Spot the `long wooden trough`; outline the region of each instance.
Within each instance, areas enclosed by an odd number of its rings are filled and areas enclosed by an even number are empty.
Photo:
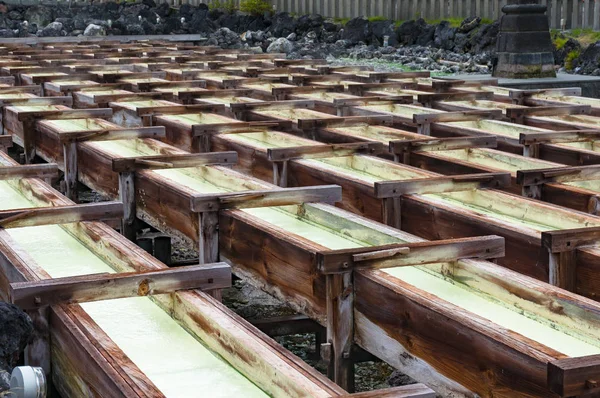
[[[235,273],[319,322],[328,331],[325,343],[318,347],[331,380],[352,391],[357,345],[447,397],[568,397],[597,395],[600,351],[598,285],[600,259],[598,206],[597,104],[569,90],[524,91],[497,88],[494,81],[454,82],[430,78],[428,72],[380,73],[363,68],[329,67],[320,60],[292,60],[200,46],[149,41],[129,44],[101,42],[93,47],[55,44],[22,48],[6,45],[0,63],[8,87],[0,87],[3,129],[24,151],[24,163],[47,162],[51,165],[16,166],[3,154],[0,175],[11,197],[0,211],[1,294],[29,311],[42,329],[29,349],[29,362],[43,365],[65,396],[191,396],[200,390],[211,396],[340,396],[346,393],[217,302],[229,264]],[[199,266],[168,268],[134,244],[142,221],[189,244],[199,252]],[[76,205],[33,176],[48,178],[60,169],[61,190],[76,202],[79,182],[119,203]],[[430,397],[434,393],[423,384],[373,393],[369,396]],[[101,221],[119,212],[121,236]],[[108,280],[124,288],[105,291],[96,287]],[[25,210],[9,204],[12,199],[23,201]],[[43,355],[50,335],[51,355]]]

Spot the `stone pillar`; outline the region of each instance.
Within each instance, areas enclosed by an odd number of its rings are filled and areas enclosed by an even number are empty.
[[[502,8],[503,14],[500,23],[500,31],[497,38],[496,51],[492,73],[494,77],[511,78],[526,78],[555,77],[553,49],[549,28],[549,23],[546,14],[547,6],[538,4],[538,0],[514,0]]]

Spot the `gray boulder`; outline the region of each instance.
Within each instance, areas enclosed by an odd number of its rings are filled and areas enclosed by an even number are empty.
[[[454,40],[456,29],[451,27],[448,21],[443,21],[435,28],[434,39],[434,45],[439,48],[442,48],[448,50],[452,49],[454,46]]]
[[[279,38],[274,41],[269,45],[267,49],[267,53],[284,53],[288,54],[293,51],[293,45],[290,41],[285,38]]]
[[[10,372],[17,364],[20,354],[31,340],[34,330],[32,321],[26,314],[13,304],[0,302],[0,369]],[[3,374],[0,381],[5,382],[7,378]],[[0,390],[5,385],[0,385]]]
[[[106,33],[103,27],[95,24],[89,24],[86,28],[83,33],[84,36],[104,36],[107,34]]]
[[[46,37],[56,37],[61,36],[61,32],[63,28],[63,24],[59,22],[52,22],[42,29],[41,36]]]
[[[347,40],[352,43],[356,44],[360,42],[364,42],[366,43],[371,36],[372,31],[370,22],[362,17],[360,18],[353,18],[344,26],[343,30],[342,39]]]
[[[34,24],[40,27],[46,26],[54,20],[52,11],[49,7],[43,6],[38,5],[27,8],[24,14],[24,19],[30,22],[30,24]]]

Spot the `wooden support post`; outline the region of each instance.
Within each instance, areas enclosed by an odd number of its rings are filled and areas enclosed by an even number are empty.
[[[50,323],[50,306],[44,308],[34,309],[27,312],[32,321],[34,328],[34,333],[32,341],[25,347],[25,365],[42,368],[46,378],[47,383],[51,383],[52,379],[51,366],[51,346]]]
[[[547,374],[547,379],[549,390],[561,397],[596,397],[600,392],[600,355],[591,355],[587,356],[559,359],[548,363]]]
[[[198,226],[199,232],[199,260],[200,264],[206,264],[213,263],[219,260],[219,234],[218,225],[219,223],[217,211],[208,211],[198,213],[199,217],[199,222]],[[222,295],[220,289],[207,291],[214,298],[220,301],[222,300]]]
[[[28,119],[22,122],[23,134],[23,147],[25,158],[25,164],[31,164],[36,155],[35,138],[35,133],[36,123],[34,119]]]
[[[354,333],[354,306],[353,273],[348,271],[347,273],[326,276],[326,289],[327,295],[326,299],[327,315],[327,340],[331,347],[330,358],[328,365],[328,376],[335,382],[347,391],[354,392],[354,363],[351,356]]]
[[[77,142],[68,142],[63,144],[64,164],[65,195],[76,203],[78,200],[77,187],[78,177]]]
[[[600,241],[600,227],[584,228],[542,232],[542,246],[548,250],[549,254],[549,283],[553,285],[570,291],[575,292],[577,281],[577,251],[578,247],[593,245]]]
[[[0,151],[6,153],[8,152],[8,148],[12,147],[13,142],[12,141],[12,136],[10,135],[0,135]]]
[[[133,242],[136,242],[137,233],[136,224],[136,217],[135,172],[129,171],[119,172],[119,196],[120,200],[123,204],[123,216],[121,226],[121,232],[125,237]]]
[[[273,161],[273,182],[274,184],[284,188],[288,186],[288,166],[289,160],[285,160],[283,161]]]

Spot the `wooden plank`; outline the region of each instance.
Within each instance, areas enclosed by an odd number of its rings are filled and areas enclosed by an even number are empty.
[[[52,162],[48,164],[22,165],[20,166],[0,166],[0,180],[28,178],[40,178],[42,179],[58,177],[58,166]]]
[[[419,94],[417,97],[417,102],[427,105],[429,105],[435,102],[446,101],[462,101],[485,100],[493,100],[494,94],[491,92],[467,93],[468,92],[462,93],[451,92],[453,93],[443,93]]]
[[[519,143],[523,145],[530,145],[542,143],[564,143],[575,142],[588,141],[600,138],[600,130],[575,130],[571,131],[563,131],[535,133],[520,133],[519,139]]]
[[[560,106],[543,106],[524,108],[506,108],[506,116],[513,120],[520,120],[524,117],[535,116],[556,116],[563,115],[586,114],[590,114],[592,109],[591,105],[568,105]]]
[[[185,153],[169,155],[159,155],[143,156],[132,158],[116,158],[112,160],[112,169],[116,172],[132,172],[138,170],[150,170],[155,169],[178,168],[196,167],[208,165],[234,165],[237,161],[237,152],[230,151],[228,152],[222,152],[200,153],[189,154]]]
[[[139,272],[108,274],[97,274],[48,279],[37,281],[11,283],[10,301],[25,310],[32,310],[51,305],[64,303],[69,304],[121,298],[153,295],[171,293],[182,290],[223,288],[231,286],[231,267],[224,263],[216,263]]]
[[[349,156],[360,153],[363,154],[375,155],[384,152],[385,148],[383,144],[379,142],[358,142],[360,143],[302,146],[293,147],[271,148],[267,149],[267,156],[268,160],[278,162],[293,159],[311,159]]]
[[[237,122],[221,123],[199,124],[192,126],[192,132],[194,137],[198,137],[210,134],[230,134],[243,133],[257,131],[264,131],[271,128],[277,128],[287,130],[291,129],[292,125],[292,121],[286,120],[279,121],[268,121],[246,122]]]
[[[136,243],[137,239],[136,218],[137,211],[136,207],[135,172],[120,172],[118,177],[119,191],[119,198],[123,205],[123,216],[121,222],[121,234],[131,241]]]
[[[578,181],[595,180],[600,179],[600,165],[591,165],[587,166],[567,166],[554,168],[527,170],[517,170],[517,183],[524,186],[539,185],[550,183],[562,183]]]
[[[509,93],[509,98],[513,100],[520,101],[525,97],[529,97],[535,95],[544,95],[567,96],[582,96],[582,89],[579,87],[572,87],[570,88],[561,88],[541,89],[519,90],[511,90]]]
[[[63,144],[64,173],[65,191],[65,195],[70,199],[77,203],[77,193],[78,171],[77,148],[77,144],[73,142]]]
[[[469,148],[497,148],[497,136],[475,136],[473,137],[458,137],[421,139],[411,140],[400,140],[390,141],[389,145],[390,151],[395,154],[401,155],[408,152],[425,152],[442,151]]]
[[[542,246],[548,249],[552,253],[558,253],[568,251],[573,251],[580,247],[597,244],[600,240],[600,227],[589,227],[583,228],[549,231],[542,232],[541,240]]]
[[[5,152],[7,152],[8,148],[12,147],[13,144],[12,135],[0,135],[0,151]]]
[[[0,94],[26,93],[40,96],[43,94],[41,93],[42,87],[39,85],[28,85],[24,86],[4,87],[0,87]],[[15,78],[11,76],[10,78]]]
[[[191,197],[191,210],[195,212],[212,212],[224,209],[236,209],[279,206],[300,204],[304,203],[317,202],[333,203],[341,201],[341,187],[334,185],[325,185],[316,187],[288,188],[282,188],[270,190],[265,190],[247,191],[219,194],[197,194]]]
[[[388,388],[345,395],[341,396],[341,398],[435,398],[436,394],[434,391],[425,385],[417,382],[416,384],[412,384],[403,386]]]
[[[600,377],[600,354],[580,357],[559,359],[548,363],[548,385],[550,390],[561,397],[592,396],[596,396],[600,391],[599,383]]]
[[[64,224],[73,223],[84,221],[93,221],[113,219],[122,217],[122,204],[119,202],[102,202],[77,205],[70,205],[47,207],[17,209],[0,211],[0,228],[15,228],[46,225]]]
[[[63,132],[58,133],[59,140],[64,143],[75,142],[98,141],[121,140],[126,140],[142,138],[152,138],[156,139],[165,137],[166,134],[164,126],[153,126],[149,127],[121,128],[99,130],[87,130]]]
[[[291,109],[297,109],[301,108],[310,109],[314,108],[315,104],[314,100],[287,100],[283,101],[269,101],[249,103],[230,103],[230,109],[234,112],[259,111],[262,110]]]
[[[418,124],[433,123],[450,122],[471,121],[475,121],[483,119],[501,119],[503,115],[501,110],[476,110],[472,111],[462,111],[425,114],[413,114],[413,122]]]
[[[457,261],[461,259],[488,259],[505,257],[505,241],[503,237],[491,235],[482,237],[453,239],[412,243],[401,243],[383,246],[328,251],[317,253],[317,262],[319,271],[326,274],[348,272],[361,269],[379,269],[409,266],[417,266],[427,264]]]
[[[393,123],[393,116],[385,115],[375,115],[373,116],[360,116],[338,117],[311,119],[299,119],[297,123],[299,129],[306,130],[317,128],[324,128],[347,127],[362,125],[378,125],[391,126]]]
[[[71,109],[49,110],[17,111],[18,115],[17,117],[19,121],[25,121],[34,118],[42,118],[52,120],[57,120],[95,118],[104,118],[112,116],[112,109],[108,108],[103,109]]]
[[[136,112],[138,116],[141,116],[152,113],[169,114],[194,113],[199,112],[217,113],[221,113],[225,111],[225,104],[193,104],[191,105],[162,105],[158,106],[136,107]]]
[[[390,103],[393,104],[413,104],[413,95],[381,95],[379,96],[369,96],[353,98],[341,98],[333,100],[333,105],[337,107],[358,106],[364,106],[369,105]]]
[[[477,189],[492,189],[509,187],[511,183],[510,173],[481,173],[456,176],[423,178],[395,181],[385,181],[375,182],[375,197],[382,198],[399,197],[404,195],[419,194],[426,194],[450,192],[454,192]]]
[[[438,93],[447,91],[453,88],[470,87],[493,86],[498,86],[498,79],[492,78],[490,79],[485,79],[469,81],[454,79],[433,79],[431,83],[432,88]]]
[[[23,106],[34,106],[53,105],[57,105],[72,106],[73,102],[73,98],[70,96],[59,96],[55,97],[50,97],[28,98],[12,98],[0,99],[0,106],[14,106],[18,105]]]

